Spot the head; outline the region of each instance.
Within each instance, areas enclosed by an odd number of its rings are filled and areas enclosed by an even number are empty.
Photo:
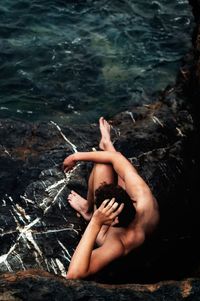
[[[109,184],[103,183],[95,192],[95,203],[97,207],[98,208],[99,208],[102,202],[106,199],[116,198],[115,199],[115,200],[119,205],[124,202],[124,207],[120,214],[118,216],[119,223],[115,225],[117,226],[115,227],[127,227],[134,218],[135,216],[136,211],[133,205],[133,203],[129,196],[123,188],[117,185],[117,186],[113,184]]]

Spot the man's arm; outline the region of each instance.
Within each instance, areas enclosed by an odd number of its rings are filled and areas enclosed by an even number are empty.
[[[144,180],[140,176],[137,171],[127,158],[125,158],[122,154],[118,152],[102,151],[96,151],[94,152],[79,152],[71,155],[66,158],[63,163],[65,170],[69,170],[75,165],[77,161],[91,161],[97,163],[103,163],[112,164],[115,171],[122,179],[125,183],[125,188],[127,192],[132,199],[137,202],[138,199],[149,198],[153,198],[152,194],[148,186]]]
[[[84,278],[89,275],[95,273],[101,269],[110,262],[116,258],[122,255],[124,250],[123,245],[119,239],[111,239],[109,243],[113,244],[108,247],[106,244],[99,248],[94,250],[93,249],[97,236],[103,224],[112,225],[115,220],[117,216],[123,209],[123,204],[113,213],[113,209],[115,210],[118,205],[113,198],[111,201],[106,200],[102,204],[95,212],[82,237],[75,251],[70,264],[67,275],[67,279],[77,279]]]
[[[63,163],[64,169],[65,170],[67,171],[74,167],[77,161],[91,161],[95,163],[99,163],[112,164],[114,169],[120,177],[124,180],[125,176],[125,173],[127,168],[129,169],[136,174],[138,174],[136,170],[133,166],[120,152],[104,151],[96,151],[94,152],[78,152],[71,155],[66,158]]]

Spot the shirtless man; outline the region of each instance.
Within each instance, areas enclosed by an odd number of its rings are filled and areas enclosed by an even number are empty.
[[[97,272],[114,260],[127,254],[141,245],[145,240],[155,229],[159,221],[159,214],[158,205],[148,186],[138,173],[132,164],[120,153],[116,151],[111,141],[110,134],[110,125],[102,116],[99,120],[101,134],[101,138],[99,146],[102,151],[88,152],[81,152],[75,153],[67,157],[63,162],[64,170],[67,171],[73,168],[77,161],[91,161],[95,163],[89,179],[87,200],[83,198],[75,192],[73,190],[68,197],[69,204],[89,222],[87,227],[72,257],[67,274],[67,279],[81,279]],[[126,226],[119,224],[119,218],[125,208],[125,204],[118,202],[110,196],[99,203],[98,208],[94,206],[98,189],[101,190],[103,186],[112,183],[120,186],[127,195],[131,202],[131,210],[133,209],[133,217]],[[94,249],[95,243],[99,246]]]

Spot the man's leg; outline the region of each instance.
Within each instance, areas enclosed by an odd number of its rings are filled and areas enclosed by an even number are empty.
[[[100,149],[104,150],[105,151],[112,151],[116,152],[116,150],[111,140],[110,132],[111,128],[110,124],[102,117],[99,119],[99,123],[101,134],[101,139],[99,145]],[[123,180],[118,175],[118,185],[125,189],[125,184]]]
[[[72,207],[83,216],[84,219],[89,221],[91,219],[94,209],[94,198],[96,189],[102,184],[104,183],[111,184],[109,183],[114,183],[115,176],[114,171],[111,165],[109,164],[95,164],[90,175],[88,183],[88,188],[87,199],[82,198],[79,194],[72,190],[68,197],[68,200],[71,206]]]
[[[115,173],[112,165],[108,164],[101,164],[97,163],[99,164],[95,164],[90,175],[88,183],[88,188],[87,199],[82,198],[80,195],[73,191],[72,190],[68,197],[68,200],[71,206],[83,216],[86,220],[90,220],[92,216],[94,209],[94,195],[96,190],[101,184],[105,182],[108,184],[115,182]],[[108,122],[102,117],[99,120],[99,124],[101,135],[101,139],[99,145],[100,149],[107,151],[116,151],[112,143],[110,136],[110,126]],[[124,188],[124,183],[122,179],[118,176],[118,185]]]

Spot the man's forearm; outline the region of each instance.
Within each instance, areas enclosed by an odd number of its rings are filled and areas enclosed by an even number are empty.
[[[79,152],[75,153],[72,155],[75,161],[91,161],[95,163],[113,163],[113,156],[117,156],[118,152],[115,153],[110,151],[95,151],[93,152]]]
[[[112,164],[114,169],[119,176],[124,180],[125,178],[125,174],[129,169],[136,174],[138,174],[136,169],[134,167],[130,162],[130,161],[125,158],[120,152],[104,151],[96,151],[94,152],[79,152],[72,155],[75,161],[91,161],[97,163],[99,163]]]
[[[86,229],[74,253],[71,260],[68,271],[67,276],[67,278],[71,279],[75,279],[82,278],[86,276],[89,269],[91,258],[91,256],[96,239],[99,232],[101,228],[101,226],[91,220]]]

